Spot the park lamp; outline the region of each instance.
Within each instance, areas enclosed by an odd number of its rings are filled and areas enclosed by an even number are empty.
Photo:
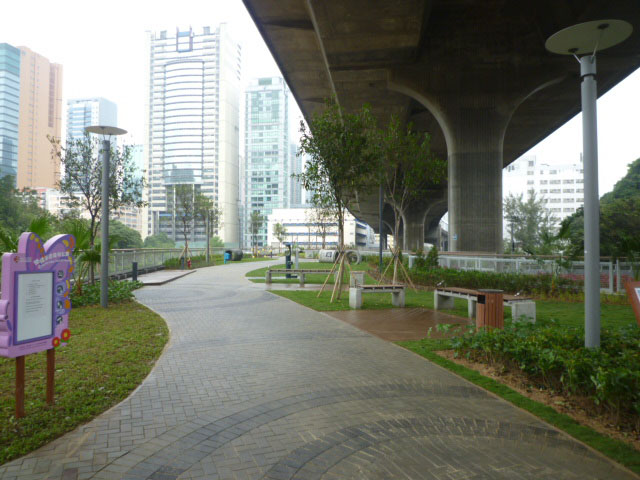
[[[126,135],[127,131],[116,127],[106,126],[89,126],[85,128],[85,132],[102,135],[102,203],[101,226],[101,277],[100,275],[101,288],[100,299],[101,307],[107,308],[108,304],[108,281],[109,223],[109,192],[110,150],[110,142],[111,136]]]
[[[584,175],[584,263],[585,279],[584,283],[585,303],[585,348],[596,348],[600,347],[600,263],[598,179],[596,89],[596,52],[620,43],[629,37],[633,28],[628,22],[621,20],[597,20],[574,25],[559,31],[547,39],[544,48],[553,53],[574,56],[580,65],[582,116]]]

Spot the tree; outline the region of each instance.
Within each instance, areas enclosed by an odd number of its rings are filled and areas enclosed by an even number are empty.
[[[627,174],[615,184],[613,190],[602,196],[600,200],[600,254],[604,256],[625,257],[634,263],[640,256],[640,158],[628,165]],[[568,241],[571,249],[571,254],[575,256],[582,256],[584,251],[584,211],[581,207],[577,212],[563,220],[560,232],[560,236]]]
[[[89,247],[93,249],[101,219],[102,199],[102,151],[100,139],[86,134],[83,138],[67,141],[66,147],[62,147],[59,139],[48,137],[53,147],[51,154],[59,160],[64,173],[58,183],[58,188],[66,197],[65,201],[69,207],[81,209],[88,214],[90,229]],[[144,205],[142,198],[142,190],[144,186],[144,180],[139,176],[132,158],[132,148],[126,145],[120,148],[112,147],[110,152],[109,175],[109,213],[114,212],[123,207],[140,207]],[[90,273],[90,282],[94,283],[94,268],[91,264]]]
[[[334,101],[327,101],[324,111],[314,114],[308,129],[301,121],[301,134],[299,154],[306,154],[307,158],[305,172],[296,176],[307,191],[313,191],[313,203],[323,209],[331,211],[338,223],[338,258],[336,262],[338,270],[331,300],[340,296],[345,259],[344,236],[344,222],[347,206],[357,199],[358,192],[363,193],[373,186],[372,170],[376,156],[369,135],[376,128],[375,121],[368,106],[363,106],[357,113],[347,113]]]
[[[274,235],[278,240],[281,246],[282,245],[285,239],[287,234],[287,230],[285,226],[280,223],[276,223],[273,227],[273,233]]]
[[[537,197],[534,191],[530,191],[527,200],[523,201],[523,195],[515,196],[511,194],[504,200],[504,216],[508,220],[513,247],[518,247],[523,251],[529,254],[553,254],[553,239],[556,238],[555,232],[558,220],[550,211],[546,209],[544,199]]]
[[[210,246],[213,247],[224,247],[224,242],[219,236],[215,235],[210,239]]]
[[[395,239],[399,239],[402,215],[412,202],[427,195],[429,189],[440,183],[446,176],[446,162],[439,159],[431,152],[429,133],[419,134],[412,131],[412,124],[403,126],[398,117],[392,116],[386,129],[376,131],[374,140],[378,146],[378,174],[383,186],[385,199],[393,208],[394,216],[393,235]],[[393,263],[394,267],[393,282],[397,282],[399,268],[403,268],[401,261],[401,247],[400,242],[395,242],[393,253]],[[405,273],[406,278],[410,281],[409,276]]]
[[[33,231],[46,240],[51,226],[56,222],[53,216],[38,206],[37,197],[34,192],[28,189],[18,190],[14,187],[14,176],[6,175],[0,179],[0,234],[6,241],[0,240],[0,251],[12,251],[12,244],[18,241],[19,235],[25,231]],[[45,232],[33,230],[34,226],[38,229],[38,224],[47,227]]]
[[[171,239],[170,239],[166,233],[161,232],[156,234],[146,237],[143,244],[144,248],[175,248],[175,242]]]
[[[134,229],[128,227],[119,221],[113,220],[109,222],[109,236],[115,237],[114,248],[142,248],[143,244],[140,233]]]
[[[306,220],[310,227],[313,227],[316,237],[316,244],[318,235],[321,239],[321,247],[322,249],[326,248],[326,238],[331,225],[335,223],[335,219],[332,217],[333,213],[332,208],[322,208],[322,207],[312,203],[312,208],[308,209],[306,215]],[[310,238],[311,231],[309,231],[309,236]]]
[[[251,237],[253,253],[255,257],[257,254],[257,240],[259,232],[262,227],[264,223],[264,217],[256,210],[251,213],[249,220],[249,230]]]
[[[196,215],[205,222],[207,243],[206,250],[206,260],[208,265],[210,258],[211,236],[214,232],[217,234],[221,224],[222,210],[215,205],[213,201],[207,197],[201,195],[196,198]],[[224,246],[224,242],[217,236],[215,238],[219,239],[222,245],[213,245],[216,246]]]

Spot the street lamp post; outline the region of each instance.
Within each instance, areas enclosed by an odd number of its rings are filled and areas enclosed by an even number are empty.
[[[553,53],[568,55],[573,55],[580,64],[583,137],[584,181],[584,238],[585,282],[584,286],[585,300],[585,348],[596,348],[600,346],[600,264],[598,172],[597,143],[596,80],[596,52],[613,46],[625,40],[632,33],[632,25],[622,20],[601,20],[578,24],[564,29],[549,37],[545,44],[546,49]]]
[[[89,126],[84,129],[88,133],[98,134],[103,136],[102,145],[102,192],[101,199],[102,203],[101,224],[101,274],[100,278],[101,286],[101,291],[100,298],[102,307],[107,309],[108,303],[108,267],[109,237],[108,233],[109,227],[109,184],[110,162],[110,137],[128,133],[124,130],[116,127],[104,126]]]

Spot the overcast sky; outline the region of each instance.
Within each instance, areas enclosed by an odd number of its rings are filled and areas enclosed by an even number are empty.
[[[69,98],[99,96],[114,101],[118,106],[118,126],[131,132],[126,142],[143,143],[145,82],[145,31],[193,27],[212,26],[226,22],[235,38],[242,44],[244,85],[253,77],[279,75],[278,69],[262,39],[240,0],[138,0],[99,2],[88,0],[22,0],[3,3],[0,18],[0,41],[17,46],[26,46],[64,67],[63,103]],[[640,157],[640,71],[636,71],[598,101],[600,176],[600,194],[610,190],[615,182],[625,174],[627,164]],[[582,149],[580,115],[529,151],[545,162],[560,163],[577,160]],[[296,110],[291,128],[297,130]]]

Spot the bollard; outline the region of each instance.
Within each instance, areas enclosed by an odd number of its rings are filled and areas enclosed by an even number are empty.
[[[137,281],[138,275],[138,262],[132,262],[132,281]]]

